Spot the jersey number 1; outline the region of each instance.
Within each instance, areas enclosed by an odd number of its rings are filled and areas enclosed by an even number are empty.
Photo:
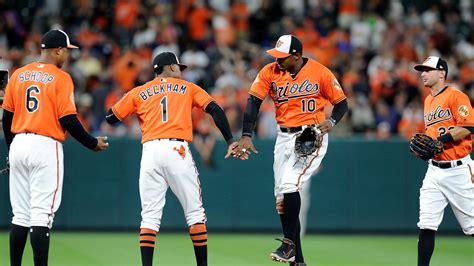
[[[162,109],[162,122],[167,122],[168,118],[167,113],[167,97],[165,97],[167,96],[163,97],[161,101],[160,101]]]
[[[35,86],[31,86],[26,89],[26,107],[29,113],[30,112],[31,113],[36,111],[37,110],[39,106],[39,99],[32,94],[39,94],[40,92],[39,88],[38,87],[34,85]]]

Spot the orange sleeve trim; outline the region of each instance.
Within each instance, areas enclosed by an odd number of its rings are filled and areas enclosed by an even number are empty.
[[[332,103],[334,105],[335,105],[341,102],[346,99],[348,98],[345,96],[342,97]]]
[[[123,116],[122,118],[118,113],[115,108],[115,106],[114,106],[110,109],[112,109],[112,111],[117,118],[121,121],[123,120]]]
[[[209,102],[206,102],[203,106],[203,110],[205,110],[210,103],[214,101],[214,102],[216,101],[212,98],[207,101]]]
[[[251,91],[249,91],[249,94],[258,98],[263,101],[265,98],[265,97],[255,92]]]
[[[2,108],[7,111],[12,113],[15,111],[11,111],[13,110],[9,108],[11,107],[7,107],[2,105]]]
[[[65,113],[60,115],[59,118],[59,119],[69,115],[77,115],[77,112],[67,112]]]

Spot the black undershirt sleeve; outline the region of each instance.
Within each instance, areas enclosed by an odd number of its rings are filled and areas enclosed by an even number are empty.
[[[110,124],[114,124],[120,121],[113,112],[111,108],[110,108],[107,113],[105,118],[108,123]]]
[[[336,125],[342,118],[348,110],[348,106],[347,99],[344,99],[344,100],[340,102],[335,105],[332,112],[331,117],[335,122]]]
[[[15,135],[11,132],[11,128],[13,119],[14,113],[8,111],[4,109],[3,111],[2,122],[3,129],[5,138],[5,141],[7,145],[8,151],[10,148],[10,146],[12,142]]]
[[[242,136],[245,136],[252,137],[260,107],[262,103],[262,100],[252,95],[250,95],[248,99],[246,109],[244,114],[243,123]]]
[[[216,125],[219,129],[224,138],[228,144],[230,144],[234,142],[230,127],[226,116],[225,113],[221,107],[213,101],[208,104],[205,110],[205,111],[211,115]]]
[[[86,147],[92,150],[97,146],[98,140],[87,133],[75,114],[73,115],[68,115],[63,117],[59,119],[59,121],[63,129],[64,129],[79,142]]]

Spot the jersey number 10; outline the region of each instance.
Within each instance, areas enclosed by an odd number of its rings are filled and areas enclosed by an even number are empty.
[[[316,109],[316,103],[315,99],[302,99],[301,102],[301,108],[302,112],[314,112]]]

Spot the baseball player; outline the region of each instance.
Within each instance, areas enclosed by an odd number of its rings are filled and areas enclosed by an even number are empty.
[[[225,157],[228,158],[237,144],[234,140],[224,111],[216,103],[201,87],[181,79],[181,71],[188,66],[179,63],[177,57],[173,53],[165,52],[157,55],[153,60],[153,67],[156,77],[152,80],[131,90],[117,103],[109,110],[106,118],[107,122],[114,124],[128,116],[134,114],[138,117],[143,135],[142,140],[143,148],[140,169],[139,186],[142,209],[142,218],[140,236],[140,245],[142,265],[152,265],[156,235],[160,228],[162,213],[165,202],[165,196],[169,186],[173,192],[183,208],[190,235],[194,248],[197,265],[207,265],[207,240],[206,217],[201,198],[201,190],[197,170],[191,154],[189,144],[192,140],[192,127],[191,112],[193,107],[201,108],[211,115],[228,144],[228,151]]]
[[[65,131],[67,131],[82,144],[91,150],[100,151],[107,148],[106,137],[92,137],[84,129],[77,118],[76,108],[74,104],[73,83],[71,77],[65,72],[60,69],[69,57],[69,49],[75,49],[79,47],[70,44],[68,35],[60,30],[52,30],[43,35],[41,42],[41,56],[38,62],[31,63],[17,70],[12,74],[11,79],[6,88],[3,106],[3,125],[6,143],[9,150],[10,174],[10,199],[13,212],[12,227],[10,233],[10,255],[11,265],[21,265],[23,253],[29,230],[35,265],[48,265],[49,237],[54,215],[61,203],[64,168],[62,143],[65,139]]]
[[[276,62],[266,65],[258,74],[250,89],[248,101],[243,122],[243,132],[234,156],[247,159],[251,152],[257,153],[251,139],[260,106],[265,97],[269,94],[273,101],[276,108],[276,118],[279,128],[274,151],[274,177],[275,181],[274,192],[276,199],[276,208],[281,220],[284,237],[281,246],[271,253],[271,259],[282,262],[290,262],[296,265],[305,265],[301,245],[299,233],[300,227],[298,217],[301,205],[300,192],[302,185],[315,173],[326,153],[328,145],[328,133],[340,120],[348,109],[346,97],[339,83],[330,70],[316,61],[302,56],[303,48],[301,42],[293,35],[283,35],[278,40],[274,49],[268,50],[268,54],[276,58]],[[298,157],[294,151],[296,137],[304,128],[312,126],[316,127],[324,134],[321,147],[305,158]],[[331,115],[328,119],[324,113],[324,106],[329,103],[335,106]]]
[[[434,250],[435,234],[442,220],[445,207],[450,203],[454,213],[465,234],[474,236],[474,164],[470,156],[472,149],[472,134],[474,130],[474,117],[473,110],[467,95],[451,86],[445,85],[445,80],[448,73],[448,65],[444,59],[434,56],[430,56],[421,64],[416,65],[415,69],[421,73],[421,78],[424,86],[430,89],[431,93],[425,100],[424,110],[425,134],[432,138],[442,142],[443,151],[429,160],[428,168],[420,192],[420,209],[418,226],[420,229],[418,247],[418,266],[429,265],[432,254]]]

